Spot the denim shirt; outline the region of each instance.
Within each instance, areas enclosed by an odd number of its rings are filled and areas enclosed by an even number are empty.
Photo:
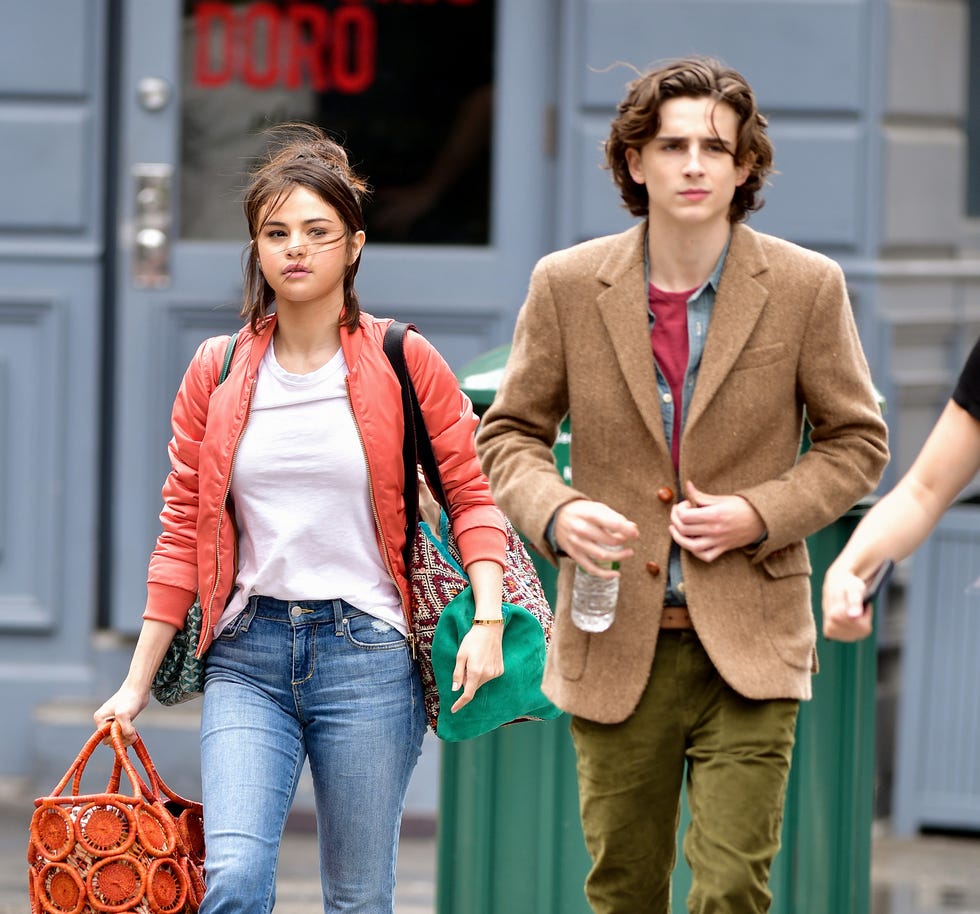
[[[683,430],[699,371],[708,329],[718,287],[730,244],[730,236],[710,276],[687,300],[689,356],[684,382],[680,428]],[[665,605],[686,605],[681,563],[681,547],[672,541],[668,567],[667,586],[664,599]],[[675,405],[668,382],[655,362],[656,378],[668,453],[672,448]],[[646,283],[645,287],[649,296],[649,247],[645,239],[644,254]],[[648,306],[649,328],[652,333],[656,318]],[[683,498],[683,481],[679,480],[677,484],[678,499]]]

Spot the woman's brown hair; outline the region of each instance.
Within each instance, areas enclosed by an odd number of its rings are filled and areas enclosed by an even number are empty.
[[[261,272],[256,242],[264,220],[295,187],[305,187],[335,209],[345,227],[348,247],[354,234],[365,227],[361,201],[367,193],[367,185],[350,167],[347,154],[343,147],[329,138],[319,127],[307,124],[288,124],[272,130],[272,146],[267,158],[251,173],[243,204],[251,241],[243,256],[244,288],[242,317],[247,318],[253,331],[257,330],[268,315],[274,292]],[[354,280],[360,261],[360,253],[346,270],[343,281],[344,307],[341,317],[341,325],[352,331],[358,326],[360,311]]]
[[[639,149],[656,136],[660,128],[660,108],[667,99],[682,97],[708,97],[729,105],[737,115],[739,126],[734,158],[737,165],[749,167],[749,176],[736,190],[729,211],[730,222],[741,222],[750,212],[760,209],[764,202],[759,194],[772,167],[773,149],[767,133],[768,121],[758,110],[754,94],[746,80],[735,70],[712,58],[696,57],[678,60],[641,74],[627,86],[627,94],[618,106],[605,147],[606,167],[611,170],[625,206],[633,216],[647,216],[648,198],[646,188],[631,177],[626,159],[626,149]]]

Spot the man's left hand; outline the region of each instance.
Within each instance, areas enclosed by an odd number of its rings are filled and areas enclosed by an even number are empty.
[[[712,495],[699,491],[689,480],[686,487],[688,498],[674,505],[671,514],[670,534],[675,542],[703,561],[712,562],[727,551],[749,545],[757,541],[765,533],[765,526],[761,517],[744,497],[733,495]]]

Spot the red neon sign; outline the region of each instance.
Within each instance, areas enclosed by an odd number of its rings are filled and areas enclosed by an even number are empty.
[[[283,8],[269,2],[255,2],[242,7],[228,2],[201,2],[194,9],[194,83],[203,88],[218,88],[237,79],[256,90],[280,86],[294,89],[306,84],[318,92],[335,91],[351,95],[362,92],[374,83],[377,59],[377,26],[373,11],[359,2],[349,1],[332,12],[315,3],[295,2]],[[469,4],[473,0],[444,0],[459,5]]]

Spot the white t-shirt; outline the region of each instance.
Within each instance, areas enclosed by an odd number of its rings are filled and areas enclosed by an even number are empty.
[[[259,367],[249,420],[235,456],[231,487],[239,540],[238,572],[235,590],[215,629],[215,635],[243,609],[250,595],[257,594],[284,600],[342,599],[406,633],[406,624],[397,588],[389,576],[378,546],[365,457],[349,402],[346,384],[347,367],[342,349],[322,367],[306,375],[289,374],[278,364],[271,343]]]

